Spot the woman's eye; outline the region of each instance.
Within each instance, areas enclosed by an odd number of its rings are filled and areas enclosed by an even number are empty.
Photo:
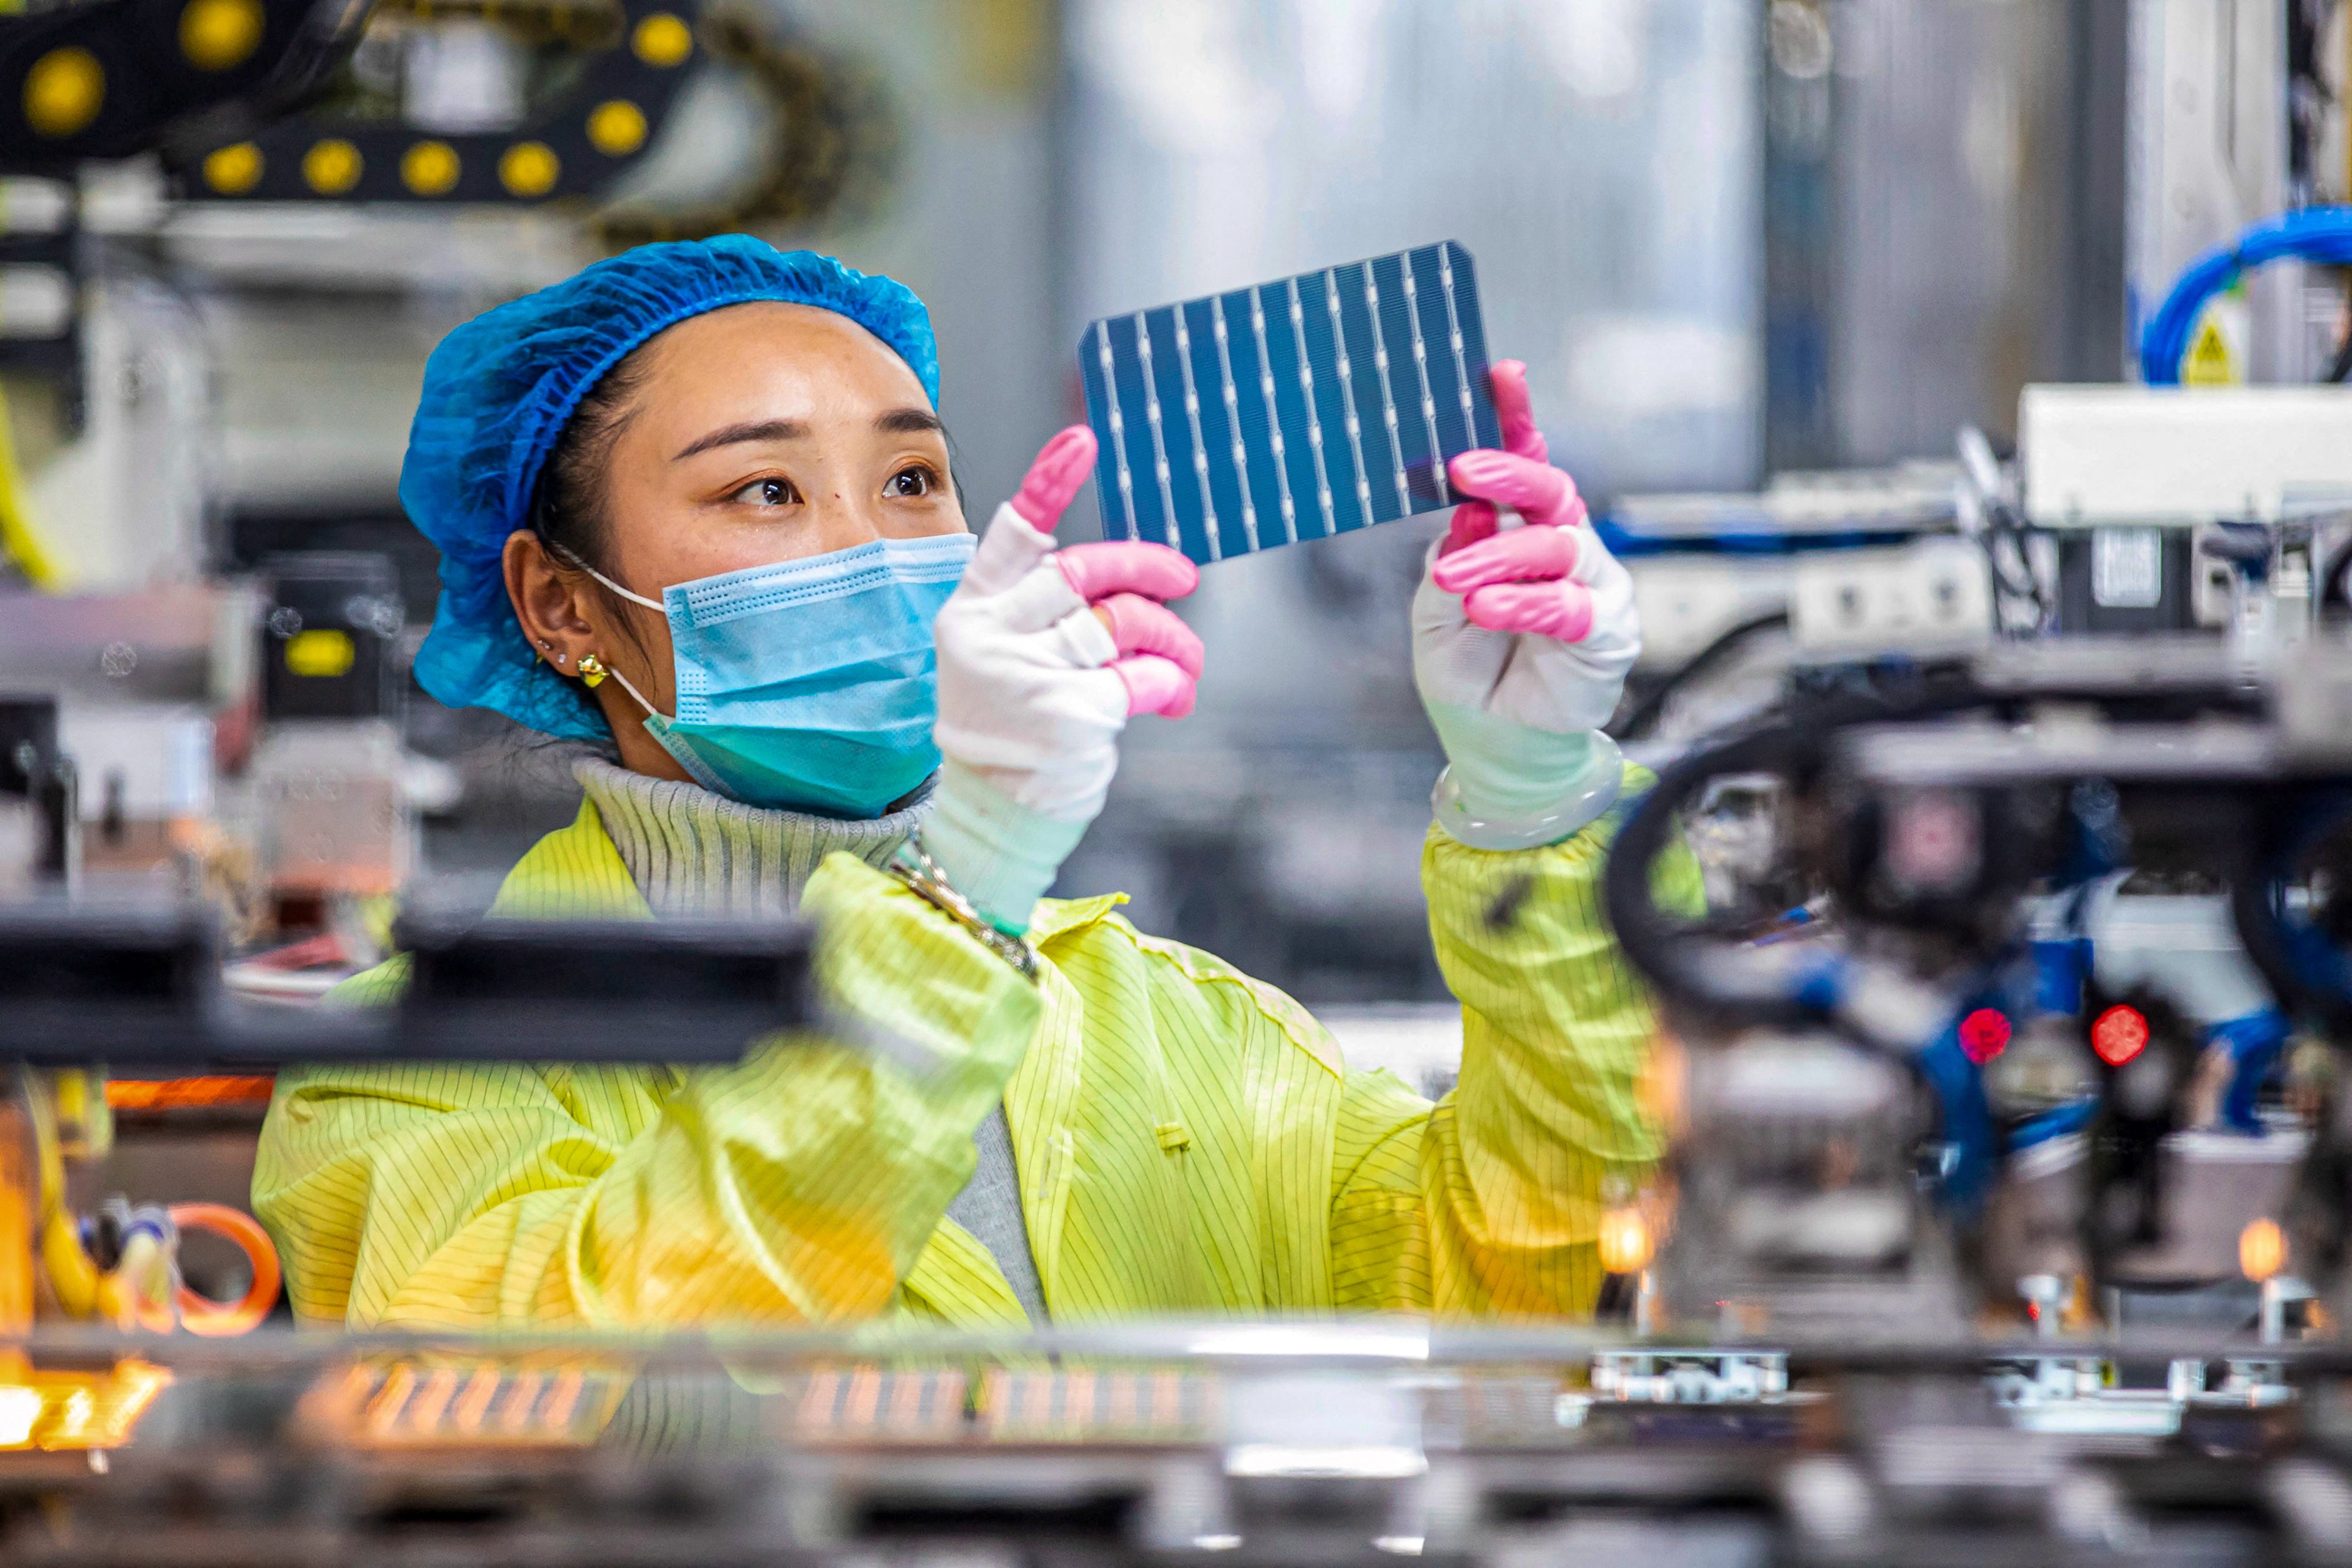
[[[893,476],[886,487],[886,494],[898,498],[919,498],[934,494],[938,482],[935,475],[927,467],[917,465],[900,471]]]
[[[749,505],[778,507],[792,504],[801,497],[787,480],[771,477],[753,481],[743,486],[728,498],[732,501]]]

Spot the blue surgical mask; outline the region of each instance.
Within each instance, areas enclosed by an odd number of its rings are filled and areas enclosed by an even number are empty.
[[[974,537],[961,533],[908,539],[888,538],[815,557],[719,575],[668,587],[657,603],[591,572],[622,597],[666,613],[675,665],[676,716],[661,715],[619,674],[624,689],[646,710],[646,729],[698,784],[740,802],[854,819],[873,819],[918,788],[937,768],[934,620],[972,556]]]

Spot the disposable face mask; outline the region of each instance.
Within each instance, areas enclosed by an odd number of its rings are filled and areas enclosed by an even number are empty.
[[[625,691],[646,710],[646,729],[697,783],[743,803],[859,819],[874,818],[920,785],[940,763],[931,735],[937,708],[933,622],[972,555],[974,537],[961,533],[910,539],[885,539],[816,557],[715,576],[668,587],[657,602],[591,572],[614,593],[666,614],[673,642],[676,716],[661,715],[615,671]]]

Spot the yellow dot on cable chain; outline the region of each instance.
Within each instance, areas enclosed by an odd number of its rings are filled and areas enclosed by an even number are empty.
[[[225,70],[245,62],[260,45],[264,29],[264,18],[259,0],[191,0],[180,14],[179,40],[184,56],[198,68],[212,71]]]
[[[645,142],[648,130],[646,115],[638,106],[626,99],[614,99],[600,104],[592,111],[587,123],[587,133],[593,146],[608,156],[618,157],[635,153]]]
[[[69,46],[50,50],[37,60],[26,77],[22,108],[32,130],[44,138],[59,139],[79,132],[95,119],[104,101],[106,88],[105,72],[96,57],[85,48]]]
[[[501,183],[511,194],[526,198],[542,196],[554,187],[561,171],[560,162],[553,151],[540,141],[525,141],[510,147],[501,157],[499,171]]]
[[[358,184],[364,164],[359,150],[348,141],[331,138],[316,142],[306,153],[301,163],[305,182],[317,193],[331,195],[345,193]]]
[[[632,50],[641,61],[650,66],[664,68],[677,67],[687,58],[693,47],[693,35],[688,25],[676,15],[667,12],[654,12],[636,24],[632,36]]]
[[[461,164],[456,151],[445,142],[427,141],[414,144],[404,155],[401,165],[402,181],[414,193],[427,197],[445,194],[457,184]]]
[[[264,169],[264,158],[257,145],[248,141],[220,148],[206,155],[201,167],[205,182],[214,192],[230,195],[244,194],[258,183]]]

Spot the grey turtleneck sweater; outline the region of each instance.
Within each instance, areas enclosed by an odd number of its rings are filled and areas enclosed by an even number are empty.
[[[909,835],[929,809],[928,792],[899,810],[872,821],[854,821],[740,804],[693,785],[631,773],[601,758],[578,762],[574,771],[633,879],[656,914],[746,918],[788,916],[795,912],[806,882],[824,856],[840,850],[880,867]],[[973,1176],[946,1210],[989,1249],[1033,1321],[1044,1322],[1047,1316],[1021,1207],[1017,1173],[1006,1115],[1000,1102],[974,1133],[978,1162]]]

